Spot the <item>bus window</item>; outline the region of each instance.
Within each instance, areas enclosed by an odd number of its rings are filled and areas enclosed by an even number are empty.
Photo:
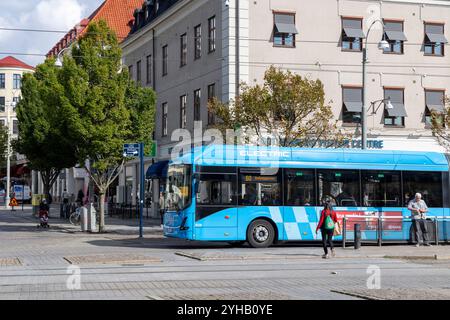
[[[397,207],[401,206],[401,183],[400,172],[390,171],[362,171],[363,206],[386,207]]]
[[[327,199],[330,199],[333,206],[346,207],[352,207],[359,206],[360,193],[359,178],[359,172],[356,170],[318,170],[318,176],[319,198],[322,203]]]
[[[240,173],[240,186],[239,205],[246,206],[278,206],[282,205],[281,196],[281,170],[274,168],[270,168],[266,169],[262,168],[241,168]]]
[[[236,205],[236,175],[222,174],[201,174],[199,182],[198,192],[196,196],[197,204],[202,205]]]
[[[442,190],[442,174],[439,172],[403,172],[404,207],[409,201],[413,199],[416,193],[422,193],[422,198],[426,203],[428,207],[443,207]]]
[[[285,169],[285,205],[290,206],[312,206],[316,203],[315,199],[314,176],[314,170],[294,169]]]

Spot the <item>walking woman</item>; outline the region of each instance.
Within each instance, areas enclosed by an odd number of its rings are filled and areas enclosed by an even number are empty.
[[[317,226],[316,233],[317,235],[319,228],[321,231],[323,248],[324,250],[324,254],[321,258],[327,259],[331,258],[328,252],[327,243],[331,250],[331,256],[335,257],[335,253],[332,238],[334,233],[335,225],[337,222],[337,217],[335,212],[332,208],[331,204],[328,200],[325,204],[324,208],[321,212],[320,220]]]

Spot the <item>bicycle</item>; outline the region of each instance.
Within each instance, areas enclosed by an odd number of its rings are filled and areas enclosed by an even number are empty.
[[[69,218],[69,222],[73,225],[79,225],[81,221],[81,208],[79,207],[77,208],[76,208],[74,212],[72,212]]]

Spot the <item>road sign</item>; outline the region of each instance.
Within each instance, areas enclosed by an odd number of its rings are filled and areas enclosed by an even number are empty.
[[[123,156],[126,157],[135,157],[139,156],[140,144],[136,143],[137,144],[124,144],[123,147]]]

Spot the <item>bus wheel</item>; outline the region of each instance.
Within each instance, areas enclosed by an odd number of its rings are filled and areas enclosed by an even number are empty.
[[[275,236],[275,232],[273,227],[271,223],[265,220],[254,220],[250,225],[247,231],[247,239],[250,245],[255,248],[262,248],[269,247],[273,243]]]

